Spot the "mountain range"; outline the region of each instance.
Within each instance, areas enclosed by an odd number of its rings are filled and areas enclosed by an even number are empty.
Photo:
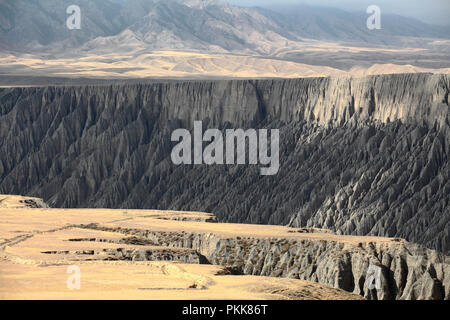
[[[363,12],[347,12],[339,9],[309,6],[273,6],[269,8],[233,6],[225,2],[209,0],[171,0],[165,1],[143,0],[62,0],[48,0],[24,1],[0,0],[0,74],[9,76],[106,78],[289,78],[319,76],[346,76],[410,72],[450,73],[450,31],[448,27],[430,25],[414,19],[388,14],[382,14],[382,29],[370,31],[366,25],[367,14]],[[66,25],[67,7],[74,4],[80,6],[81,16],[80,30],[69,30]]]
[[[83,49],[89,49],[94,45],[102,41],[97,38],[108,37],[119,37],[121,41],[133,39],[149,49],[191,49],[245,53],[272,54],[278,42],[301,42],[306,39],[356,42],[374,45],[379,44],[389,45],[398,44],[401,37],[450,39],[450,28],[429,25],[414,19],[391,15],[383,15],[383,28],[379,30],[369,30],[366,26],[367,15],[363,13],[352,13],[336,9],[305,6],[278,6],[271,9],[239,7],[215,0],[170,0],[166,1],[144,0],[62,0],[40,0],[31,2],[24,0],[1,0],[0,5],[0,37],[3,49],[32,51],[71,48],[77,48],[86,45]],[[66,8],[73,3],[81,8],[82,25],[80,30],[69,30],[65,25],[67,17]]]

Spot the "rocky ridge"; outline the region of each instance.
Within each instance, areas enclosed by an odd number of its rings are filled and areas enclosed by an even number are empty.
[[[303,240],[276,238],[261,238],[247,237],[225,238],[212,233],[202,234],[186,232],[162,232],[138,229],[114,228],[97,225],[81,226],[81,228],[119,233],[145,239],[150,239],[153,244],[166,247],[187,248],[194,250],[204,256],[204,262],[224,266],[238,274],[292,278],[316,282],[374,299],[373,292],[368,288],[367,271],[370,265],[376,265],[382,268],[381,289],[376,292],[375,299],[386,300],[396,299],[407,300],[435,300],[450,299],[450,258],[435,251],[426,249],[419,245],[408,243],[401,239],[394,239],[389,243],[366,242],[363,237],[359,243],[352,244],[338,241],[316,240]],[[141,255],[135,259],[142,259]]]

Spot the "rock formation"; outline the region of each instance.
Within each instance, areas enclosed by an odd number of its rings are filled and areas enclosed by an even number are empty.
[[[395,239],[387,243],[368,242],[363,237],[359,243],[346,243],[324,239],[307,239],[301,240],[285,238],[268,238],[239,237],[225,238],[212,233],[202,234],[187,232],[161,232],[148,230],[107,227],[89,225],[80,227],[88,229],[120,233],[150,240],[155,245],[189,249],[199,252],[203,262],[226,266],[238,274],[292,278],[316,282],[364,296],[369,299],[390,300],[394,299],[409,300],[450,300],[450,258],[435,251],[426,249],[419,245],[405,242],[401,239]],[[382,267],[381,287],[373,296],[368,286],[367,271],[372,263]],[[142,259],[143,254],[136,259]],[[150,255],[149,261],[154,258]]]
[[[213,212],[221,221],[289,225],[295,227],[314,227],[331,229],[339,234],[399,237],[450,254],[449,106],[448,101],[450,78],[445,75],[412,74],[405,75],[374,76],[363,78],[321,78],[286,80],[230,81],[187,81],[159,83],[0,89],[0,193],[39,196],[53,207],[143,208]],[[203,120],[204,128],[257,128],[280,129],[280,170],[276,176],[259,176],[259,166],[174,166],[169,158],[173,145],[169,137],[175,128],[192,128],[194,120]]]

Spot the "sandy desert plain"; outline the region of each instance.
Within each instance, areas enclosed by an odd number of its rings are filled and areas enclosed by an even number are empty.
[[[363,241],[392,242],[387,238],[340,236],[318,230],[313,233],[300,233],[289,227],[217,223],[214,216],[207,213],[146,210],[76,209],[48,209],[41,199],[18,196],[0,195],[0,211],[2,218],[0,224],[0,299],[202,299],[248,299],[343,300],[364,299],[360,296],[317,283],[294,279],[241,275],[234,275],[231,268],[208,264],[200,264],[202,257],[196,250],[177,248],[175,238],[171,243],[165,238],[156,245],[146,238],[125,235],[125,230],[145,230],[169,236],[181,233],[194,233],[223,238],[250,237],[255,238],[332,240],[348,245]],[[75,265],[80,269],[80,289],[68,289],[67,283],[70,275],[68,268]]]

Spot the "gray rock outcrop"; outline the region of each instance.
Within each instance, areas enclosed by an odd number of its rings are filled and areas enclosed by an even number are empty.
[[[221,221],[288,225],[296,227],[313,227],[330,229],[339,234],[399,237],[450,254],[450,184],[449,75],[410,74],[341,79],[321,78],[286,80],[204,81],[28,88],[0,88],[0,193],[29,195],[43,198],[51,207],[85,207],[140,208],[213,212]],[[170,140],[171,133],[178,128],[191,129],[195,120],[203,120],[204,128],[257,128],[280,129],[280,170],[276,176],[260,177],[259,166],[176,166],[169,160],[173,144]],[[413,290],[417,296],[423,291],[420,285]]]
[[[203,260],[199,261],[228,267],[238,273],[254,275],[291,278],[317,282],[364,296],[369,299],[388,300],[398,299],[405,300],[450,300],[450,257],[416,244],[408,243],[400,239],[393,242],[368,242],[362,237],[359,242],[342,242],[326,240],[308,239],[303,240],[284,238],[223,237],[212,233],[206,234],[186,232],[162,232],[149,230],[108,227],[93,224],[80,227],[95,230],[116,232],[151,241],[151,245],[195,250]],[[381,286],[371,291],[368,285],[367,277],[370,264],[381,268]]]

